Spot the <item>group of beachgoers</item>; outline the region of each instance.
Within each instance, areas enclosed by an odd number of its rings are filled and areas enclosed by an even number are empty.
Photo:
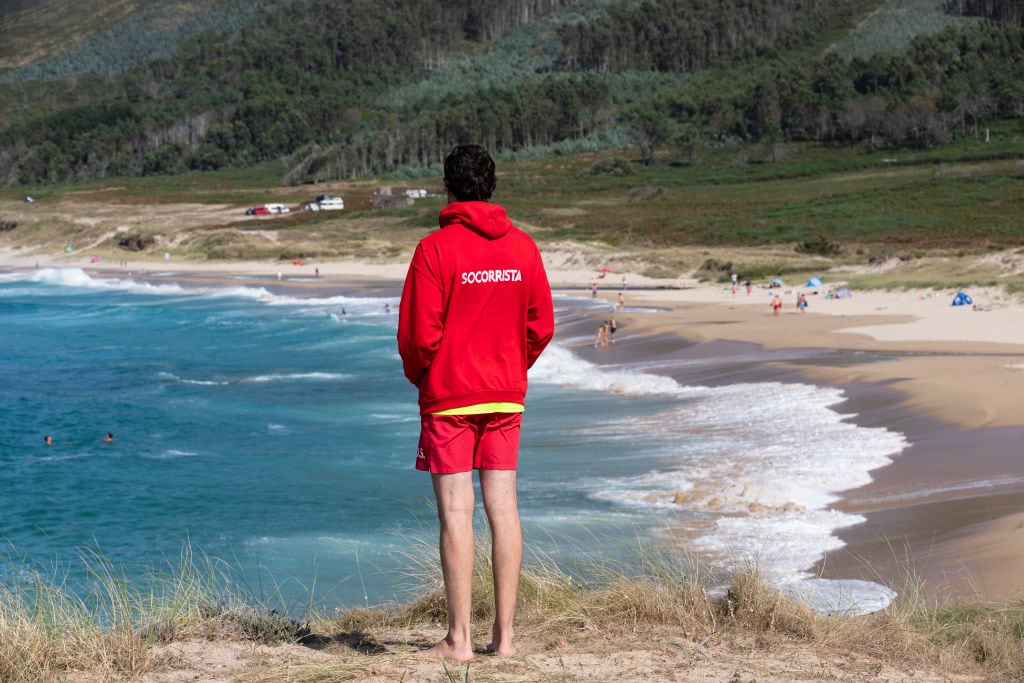
[[[622,277],[622,288],[618,293],[615,301],[612,305],[612,314],[609,318],[602,321],[601,325],[597,328],[594,346],[599,347],[607,346],[609,343],[614,344],[617,325],[614,315],[616,310],[621,313],[624,312],[625,301],[624,292],[627,285],[627,281],[625,276]],[[591,287],[592,297],[596,299],[598,291],[597,283],[592,283]],[[597,277],[604,277],[603,273]]]
[[[601,325],[597,328],[595,342],[595,347],[602,347],[615,342],[615,336],[617,328],[617,324],[615,320],[614,314],[612,314],[609,319],[602,321]]]
[[[735,297],[737,290],[740,285],[741,276],[737,273],[731,273],[731,292],[733,297]],[[743,286],[746,290],[748,296],[751,294],[753,286],[749,278],[743,281]]]
[[[107,432],[106,436],[99,441],[106,443],[110,443],[114,441],[114,437],[112,432]],[[54,444],[51,434],[46,434],[44,437],[44,443],[47,447]]]
[[[597,282],[592,282],[590,287],[592,296],[592,298],[597,298],[599,288]],[[621,290],[624,291],[627,287],[627,279],[624,275],[621,280]],[[597,278],[603,279],[607,273],[607,271],[604,271],[597,275]],[[620,292],[619,298],[621,303],[622,298],[622,294]]]
[[[771,305],[772,307],[773,316],[777,316],[781,315],[782,304],[783,304],[781,295],[777,293],[773,296]],[[796,304],[797,311],[801,314],[805,314],[808,304],[805,293],[798,293]]]

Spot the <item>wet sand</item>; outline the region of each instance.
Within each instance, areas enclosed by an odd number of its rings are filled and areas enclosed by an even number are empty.
[[[888,466],[872,471],[869,485],[843,492],[833,508],[865,516],[865,522],[836,532],[846,546],[828,555],[814,570],[826,578],[860,578],[883,583],[901,592],[919,591],[935,602],[976,600],[1002,602],[1024,597],[1024,411],[1024,344],[943,340],[883,340],[839,330],[878,324],[881,316],[857,315],[839,318],[789,312],[774,320],[765,306],[738,304],[722,295],[722,304],[683,300],[676,303],[665,292],[627,292],[635,307],[659,306],[658,312],[618,314],[620,347],[604,355],[613,362],[657,362],[659,355],[700,362],[669,373],[682,382],[714,384],[736,381],[801,381],[838,386],[848,399],[836,408],[862,426],[881,426],[903,433],[911,444]],[[627,353],[632,334],[664,338],[645,345],[641,357]],[[890,316],[892,324],[914,323],[915,316]],[[963,311],[967,316],[986,314]]]

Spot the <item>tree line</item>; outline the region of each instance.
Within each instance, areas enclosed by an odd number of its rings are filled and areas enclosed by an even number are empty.
[[[238,167],[269,160],[287,160],[289,183],[383,173],[437,163],[454,144],[473,139],[500,153],[568,145],[635,145],[648,163],[657,148],[669,145],[691,156],[700,145],[747,141],[807,140],[878,147],[932,147],[998,119],[1024,119],[1024,30],[1011,21],[968,24],[915,40],[907,50],[846,62],[824,48],[850,22],[849,4],[830,0],[654,0],[613,4],[584,16],[570,11],[562,0],[349,0],[296,0],[284,5],[262,5],[257,20],[228,36],[207,32],[186,44],[174,58],[159,60],[119,75],[83,77],[68,82],[74,105],[9,121],[0,134],[0,180],[4,185]],[[1002,0],[985,0],[996,13]]]
[[[947,0],[947,11],[960,16],[976,16],[1002,23],[1019,27],[1024,26],[1024,4],[1019,0]]]

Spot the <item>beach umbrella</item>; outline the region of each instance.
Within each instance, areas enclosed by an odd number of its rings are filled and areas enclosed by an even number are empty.
[[[785,284],[783,280],[779,278],[776,278],[772,280],[773,285],[774,284],[781,285]]]
[[[822,280],[817,277],[811,277],[808,281],[806,285],[808,287],[818,287],[822,286]]]
[[[611,272],[611,269],[606,267],[601,270],[602,273],[607,273]]]

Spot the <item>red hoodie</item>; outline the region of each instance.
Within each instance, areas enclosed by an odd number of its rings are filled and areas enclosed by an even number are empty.
[[[452,202],[441,211],[439,218],[441,229],[422,239],[415,250],[406,278],[399,308],[398,347],[406,377],[419,388],[419,405],[422,414],[492,402],[524,403],[527,387],[527,369],[531,367],[553,336],[554,324],[551,292],[538,248],[531,238],[512,224],[502,207],[486,202]]]

